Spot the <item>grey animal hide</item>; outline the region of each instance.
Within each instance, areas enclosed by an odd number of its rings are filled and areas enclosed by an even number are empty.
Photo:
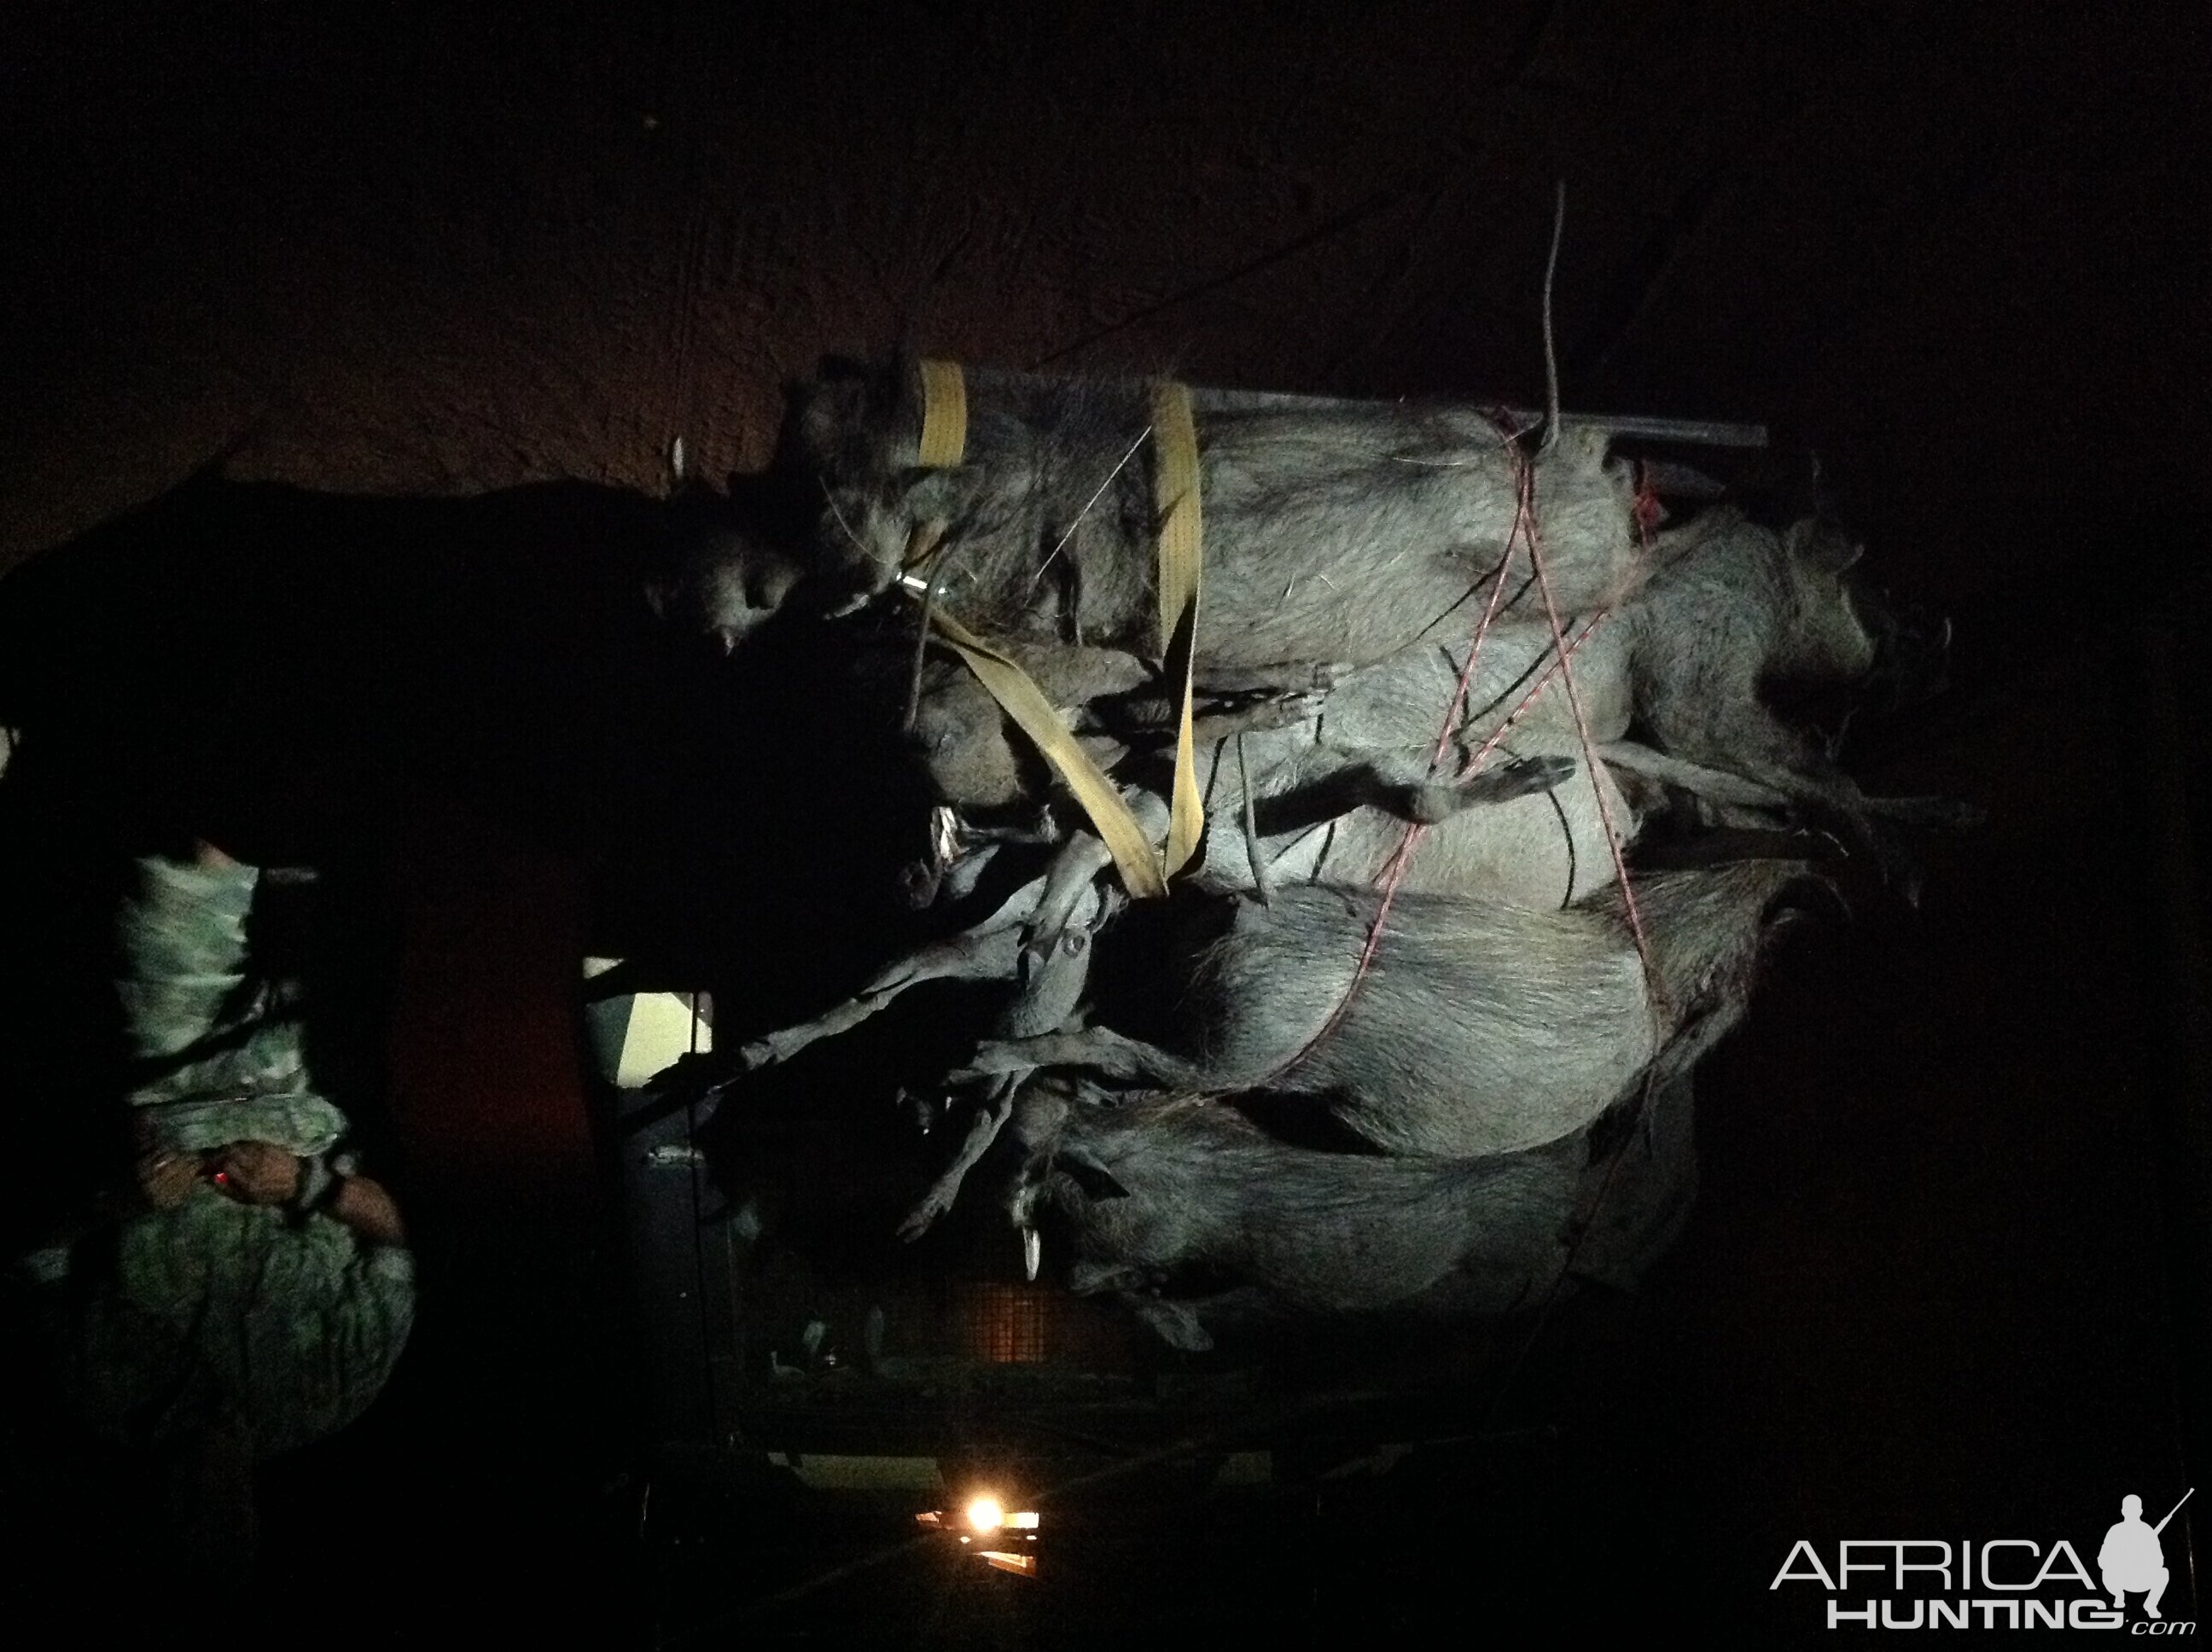
[[[1847,684],[1865,674],[1874,646],[1840,574],[1850,555],[1823,541],[1809,522],[1778,536],[1723,508],[1659,539],[1649,586],[1618,613],[1561,615],[1566,665],[1548,622],[1507,619],[1489,628],[1464,695],[1459,691],[1478,615],[1465,617],[1455,639],[1422,643],[1342,677],[1308,720],[1244,734],[1239,755],[1218,745],[1201,762],[1210,807],[1208,866],[1218,879],[1371,882],[1403,839],[1405,809],[1334,809],[1279,830],[1262,821],[1260,853],[1245,845],[1241,805],[1248,771],[1255,803],[1322,792],[1350,771],[1383,768],[1401,777],[1425,764],[1450,713],[1451,733],[1440,773],[1457,774],[1474,752],[1492,745],[1488,765],[1544,756],[1583,760],[1583,779],[1437,823],[1407,865],[1408,890],[1486,894],[1528,904],[1559,904],[1613,881],[1607,818],[1626,845],[1636,836],[1636,812],[1606,767],[1586,762],[1583,731],[1602,757],[1648,777],[1742,807],[1812,805],[1857,818],[1869,811],[1914,815],[1919,805],[1865,800],[1807,736],[1783,721],[1762,696],[1778,677]],[[988,717],[962,725],[973,750],[986,753],[1003,733]],[[970,754],[965,766],[1012,787],[1016,764]],[[1663,749],[1626,739],[1640,718]],[[1085,652],[1038,649],[1041,669]],[[972,789],[1003,799],[1005,790],[979,782]]]
[[[1843,687],[1863,683],[1876,662],[1877,645],[1862,607],[1866,599],[1846,576],[1863,549],[1806,519],[1778,536],[1723,507],[1662,538],[1645,592],[1626,611],[1633,716],[1662,762],[1636,752],[1624,756],[1649,775],[1741,805],[1760,799],[1705,778],[1712,770],[1768,788],[1773,800],[1840,822],[1867,839],[1876,816],[1941,829],[1971,824],[1978,811],[1940,799],[1870,799],[1834,764],[1822,739],[1785,720],[1774,700],[1782,687]]]
[[[1695,1024],[1709,1042],[1734,1023],[1748,997],[1771,899],[1806,871],[1799,862],[1771,861],[1655,875],[1636,891],[1658,978],[1650,992],[1617,889],[1559,912],[1530,911],[1463,898],[1400,895],[1357,993],[1351,990],[1379,898],[1372,892],[1310,885],[1281,890],[1267,907],[1237,896],[1195,896],[1196,911],[1227,907],[1226,932],[1200,949],[1172,946],[1159,963],[1158,999],[1173,1008],[1164,1045],[1142,1042],[1108,1026],[983,1044],[959,1079],[1066,1066],[1147,1086],[1218,1096],[1263,1089],[1310,1097],[1345,1127],[1385,1151],[1467,1158],[1543,1144],[1577,1129],[1620,1097],[1679,1029]]]
[[[1211,1345],[1210,1320],[1382,1310],[1448,1292],[1454,1312],[1493,1315],[1534,1305],[1558,1279],[1565,1260],[1583,1156],[1580,1144],[1480,1160],[1444,1160],[1325,1151],[1283,1143],[1229,1105],[1154,1097],[1112,1107],[1088,1098],[1086,1087],[1046,1079],[1026,1086],[1015,1113],[1027,1163],[1006,1206],[1017,1225],[1030,1230],[1049,1212],[1054,1242],[1070,1244],[1068,1280],[1079,1293],[1115,1292],[1170,1344],[1192,1350]],[[1230,1284],[1223,1295],[1194,1302],[1161,1296],[1159,1288],[1192,1272]]]
[[[1204,753],[1199,773],[1208,805],[1207,871],[1217,881],[1253,884],[1242,808],[1245,772],[1250,772],[1264,873],[1273,883],[1373,884],[1418,818],[1425,827],[1401,879],[1409,892],[1472,895],[1529,907],[1559,907],[1615,881],[1606,820],[1627,847],[1638,835],[1638,815],[1604,764],[1589,765],[1571,716],[1558,709],[1565,685],[1557,676],[1486,756],[1480,775],[1496,776],[1518,764],[1548,759],[1562,772],[1555,785],[1490,799],[1484,806],[1442,814],[1395,797],[1316,820],[1300,800],[1329,795],[1347,772],[1394,779],[1405,793],[1419,782],[1448,787],[1535,683],[1555,656],[1547,628],[1516,623],[1492,629],[1465,696],[1457,694],[1470,643],[1421,645],[1350,675],[1328,694],[1313,719],[1291,727],[1252,732]],[[1578,689],[1603,677],[1594,638],[1570,659]],[[1430,765],[1456,700],[1450,738],[1431,777]]]
[[[951,470],[917,470],[921,416],[915,370],[906,364],[874,377],[821,379],[799,392],[796,462],[816,473],[823,491],[821,578],[872,594],[897,580],[921,525],[945,523],[944,602],[963,623],[989,637],[1158,651],[1154,514],[1146,392],[1139,383],[969,372],[967,462]],[[1198,647],[1210,673],[1269,673],[1287,666],[1371,664],[1447,627],[1486,593],[1518,514],[1517,461],[1488,418],[1465,409],[1340,404],[1308,410],[1210,413],[1198,422],[1206,553]],[[1571,610],[1612,604],[1632,590],[1638,576],[1629,466],[1609,459],[1603,433],[1574,428],[1534,463],[1540,520],[1557,599]],[[1541,615],[1535,592],[1509,592],[1508,618]]]
[[[1626,1291],[1680,1234],[1698,1189],[1692,1094],[1686,1072],[1637,1096],[1637,1114],[1603,1157],[1593,1157],[1589,1131],[1535,1150],[1468,1161],[1323,1151],[1278,1140],[1236,1107],[1152,1096],[1116,1105],[1081,1080],[1037,1078],[1024,1085],[1009,1131],[1020,1158],[1002,1206],[1030,1248],[1043,1225],[1078,1290],[1115,1293],[1164,1339],[1183,1349],[1205,1349],[1221,1328],[1291,1316],[1383,1311],[1455,1317],[1493,1316],[1536,1306],[1560,1284],[1562,1269]],[[1195,1298],[1173,1293],[1194,1277],[1227,1288]]]

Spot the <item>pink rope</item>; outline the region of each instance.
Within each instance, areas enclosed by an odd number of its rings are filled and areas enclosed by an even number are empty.
[[[1529,531],[1529,548],[1555,648],[1560,650],[1559,665],[1591,781],[1622,896],[1625,912],[1638,951],[1647,995],[1657,1020],[1663,994],[1626,861],[1622,835],[1616,826],[1604,787],[1599,781],[1600,764],[1567,654],[1565,636],[1532,514]],[[1533,500],[1533,471],[1517,446],[1513,447],[1518,489]]]
[[[1517,544],[1525,544],[1544,601],[1555,655],[1552,664],[1455,777],[1463,782],[1479,773],[1491,754],[1556,678],[1562,677],[1595,796],[1655,1022],[1655,1038],[1663,994],[1626,862],[1624,842],[1597,775],[1599,761],[1573,677],[1571,659],[1614,610],[1607,608],[1593,616],[1571,643],[1565,638],[1541,551],[1536,518],[1534,470],[1519,446],[1519,431],[1505,427],[1501,440],[1515,467],[1516,511],[1492,588],[1444,715],[1431,762],[1432,769],[1443,757],[1476,670],[1482,646],[1495,621]],[[1326,1022],[1299,1051],[1262,1081],[1264,1089],[1301,1065],[1335,1032],[1374,964],[1383,928],[1415,850],[1426,834],[1427,825],[1412,822],[1376,877],[1382,896],[1350,981]],[[1633,512],[1642,550],[1648,557],[1656,502],[1640,473]]]

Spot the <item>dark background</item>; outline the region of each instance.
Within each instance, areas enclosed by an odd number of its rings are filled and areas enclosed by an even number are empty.
[[[1339,394],[1540,400],[1538,293],[1554,179],[1570,184],[1557,331],[1570,409],[1758,420],[1820,452],[1887,584],[1956,618],[1953,694],[1858,757],[1869,790],[1951,792],[1989,808],[1986,829],[1929,850],[1925,903],[1793,950],[1702,1096],[1707,1189],[1689,1237],[1547,1404],[1559,1444],[1481,1458],[1462,1487],[1381,1483],[1364,1529],[1392,1533],[1389,1566],[1324,1540],[1285,1570],[1279,1637],[1419,1621],[1415,1605],[1445,1599],[1472,1631],[1523,1619],[1789,1637],[1819,1618],[1817,1593],[1766,1587],[1797,1538],[2063,1536],[2088,1550],[2130,1490],[2160,1511],[2204,1470],[2203,1063],[2194,844],[2205,408],[2204,17],[2199,7],[1677,4],[726,7],[679,1],[612,13],[573,4],[14,8],[0,24],[0,130],[12,232],[0,246],[0,568],[24,563],[227,452],[229,473],[349,492],[467,494],[562,477],[662,492],[678,436],[698,476],[763,463],[785,381],[822,355],[913,341],[933,354]],[[623,1623],[642,1585],[605,1526],[622,1464],[620,1321],[605,1309],[568,1003],[590,870],[568,843],[428,777],[390,810],[374,917],[396,958],[388,1069],[434,1294],[391,1400],[354,1435],[270,1472],[269,1567],[288,1589],[334,1580],[349,1625],[417,1632],[427,1600],[483,1625]],[[773,1619],[780,1634],[957,1636],[955,1619],[841,1619],[830,1589]],[[1188,1622],[1133,1563],[1121,1595],[1094,1582],[1089,1628]],[[67,1593],[52,1571],[16,1583],[23,1599]],[[2197,1613],[2179,1563],[2168,1616]]]

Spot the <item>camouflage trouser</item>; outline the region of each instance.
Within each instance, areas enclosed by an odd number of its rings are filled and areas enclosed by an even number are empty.
[[[246,924],[259,875],[250,866],[204,868],[149,857],[137,862],[137,884],[117,915],[118,991],[124,1011],[125,1048],[135,1078],[128,1100],[143,1111],[149,1145],[189,1151],[244,1139],[261,1139],[301,1155],[328,1151],[346,1130],[343,1116],[307,1084],[298,1020],[276,989],[248,973]]]

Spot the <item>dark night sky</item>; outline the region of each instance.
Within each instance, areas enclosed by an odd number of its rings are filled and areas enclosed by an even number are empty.
[[[20,563],[232,450],[231,473],[342,491],[459,494],[566,476],[658,491],[675,436],[707,476],[764,463],[788,377],[908,335],[934,354],[1340,394],[1540,398],[1537,291],[1553,179],[1570,183],[1559,338],[1570,409],[1759,419],[1821,452],[1885,581],[1959,621],[1954,700],[1868,756],[1869,790],[1952,792],[1990,810],[1982,834],[1932,849],[1924,908],[1792,953],[1749,1029],[1719,1060],[1701,1123],[1709,1171],[1702,1216],[1619,1335],[1572,1477],[1534,1501],[1567,1544],[1577,1498],[1612,1501],[1590,1567],[1626,1565],[1680,1622],[1784,1640],[1799,1624],[1765,1588],[1796,1536],[2093,1534],[2123,1490],[2185,1485],[2174,1314],[2204,1313],[2201,1280],[2176,1292],[2206,1171],[2172,1147],[2204,1100],[2175,1078],[2168,952],[2197,932],[2145,856],[2161,774],[2192,769],[2203,735],[2146,736],[2145,628],[2171,619],[2191,680],[2206,467],[2205,14],[2201,7],[1523,3],[1028,6],[431,5],[197,5],[11,8],[0,23],[0,131],[14,233],[0,248],[0,568]],[[518,832],[419,820],[398,1076],[455,1178],[539,1183],[578,1140],[547,1041],[581,900],[579,869]],[[478,993],[500,1023],[458,1033],[428,1006]],[[526,1561],[489,1559],[477,1604],[530,1585]],[[1663,1560],[1626,1560],[1644,1530],[1668,1531]],[[548,1285],[511,1321],[571,1300]]]

